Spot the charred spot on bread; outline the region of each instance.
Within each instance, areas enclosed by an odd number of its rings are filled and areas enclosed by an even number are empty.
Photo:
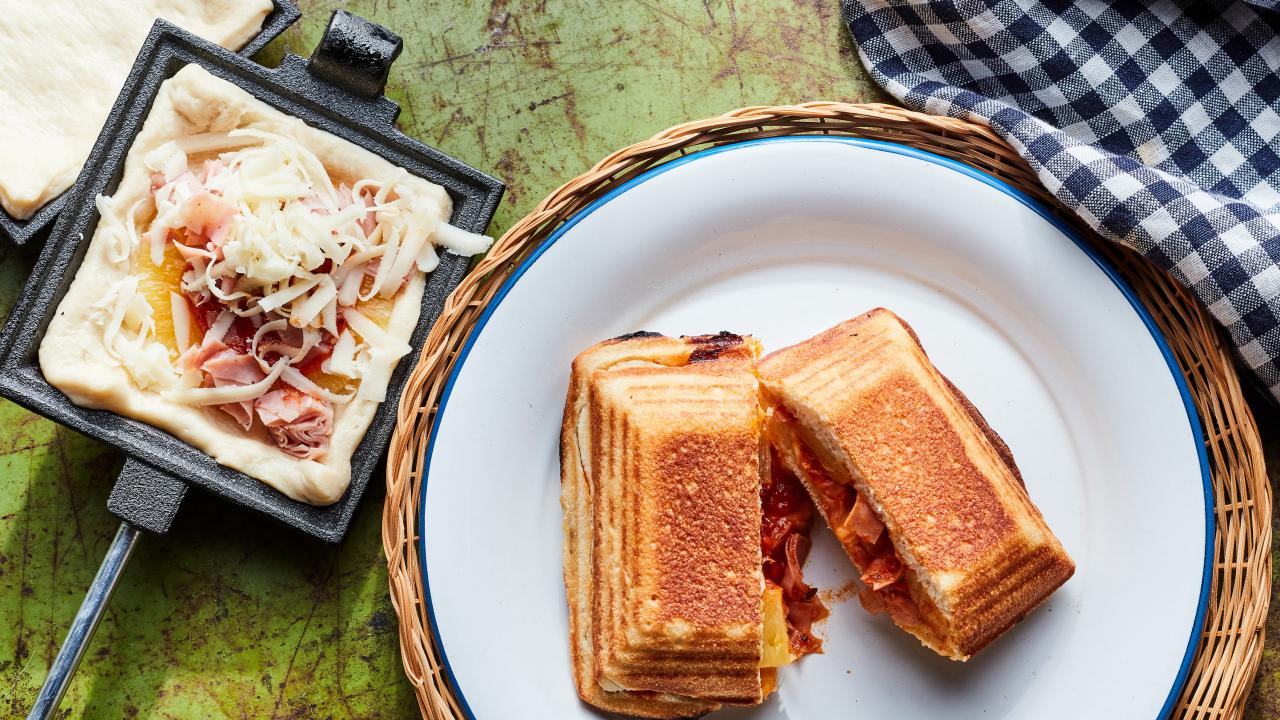
[[[688,362],[693,363],[709,361],[717,358],[728,349],[741,345],[744,341],[742,336],[726,331],[722,331],[714,335],[687,336],[688,340],[697,346],[689,356]]]
[[[622,342],[634,339],[656,337],[661,337],[661,334],[656,332],[644,330],[638,330],[611,338],[610,342]]]

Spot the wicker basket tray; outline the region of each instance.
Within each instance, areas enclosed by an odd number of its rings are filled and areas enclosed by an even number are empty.
[[[390,596],[398,614],[402,661],[425,718],[453,720],[464,716],[443,669],[430,632],[417,553],[420,477],[437,402],[455,359],[480,314],[515,267],[562,223],[617,185],[675,157],[709,147],[774,136],[816,134],[861,137],[901,143],[965,163],[997,177],[1056,209],[1056,201],[1040,186],[1028,165],[988,128],[952,118],[929,116],[887,105],[818,102],[801,105],[745,108],[717,117],[682,124],[612,154],[550,194],[533,211],[510,228],[447,301],[404,391],[387,467],[388,493],[381,530],[389,567]],[[1135,255],[1099,241],[1069,213],[1058,213],[1110,257],[1150,310],[1175,353],[1202,420],[1214,487],[1217,530],[1210,606],[1190,674],[1174,714],[1175,718],[1239,718],[1262,655],[1271,573],[1271,494],[1257,428],[1218,328],[1185,290]]]

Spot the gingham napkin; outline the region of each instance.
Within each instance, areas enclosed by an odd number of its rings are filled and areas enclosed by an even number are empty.
[[[1228,331],[1242,363],[1280,401],[1280,126],[1280,0],[1222,3],[971,0],[937,1],[843,0],[845,17],[866,67],[883,88],[910,108],[987,123],[1032,165],[1045,187],[1105,237],[1136,249],[1192,290]]]

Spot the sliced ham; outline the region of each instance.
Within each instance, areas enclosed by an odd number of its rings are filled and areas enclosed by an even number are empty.
[[[258,327],[254,334],[250,348],[269,365],[278,357],[285,356],[295,360],[301,360],[300,355],[315,345],[306,343],[303,330],[289,326],[285,320],[275,320]]]
[[[822,643],[811,632],[812,623],[828,615],[814,588],[803,581],[803,565],[811,545],[808,535],[814,515],[813,504],[798,478],[786,471],[775,453],[771,458],[771,466],[775,469],[761,488],[761,543],[763,570],[767,582],[781,588],[786,609],[787,633],[792,654],[797,657],[810,653],[821,651]]]
[[[218,290],[225,295],[230,295],[236,292],[239,279],[234,276],[227,276],[220,279],[218,283]]]
[[[794,655],[798,656],[821,651],[822,643],[812,632],[813,623],[828,616],[829,612],[817,597],[816,591],[811,590],[806,598],[799,600],[789,600],[786,605],[786,616],[788,627],[789,644]]]
[[[814,453],[801,443],[796,446],[796,460],[807,477],[820,503],[831,518],[847,517],[856,503],[856,490],[852,487],[839,482],[827,473]],[[842,534],[845,528],[834,528],[843,543],[844,541]]]
[[[785,546],[785,562],[780,585],[786,598],[791,599],[804,598],[810,594],[811,588],[804,582],[802,574],[803,563],[806,558],[811,545],[810,539],[806,536],[799,533],[793,533],[787,538]]]
[[[225,239],[232,220],[238,212],[237,208],[207,190],[202,190],[187,201],[183,207],[183,226],[186,231],[187,244],[203,246],[206,240],[216,246],[220,246]]]
[[[302,459],[315,459],[324,455],[328,448],[333,419],[333,406],[326,400],[288,387],[268,392],[254,402],[254,409],[275,442],[283,451]]]
[[[888,611],[895,622],[904,627],[910,628],[924,625],[916,606],[908,594],[898,591],[881,593]]]
[[[201,370],[208,376],[214,387],[250,385],[260,381],[266,376],[252,356],[238,353],[224,346],[224,349],[211,356],[200,365]],[[253,420],[254,401],[244,401],[236,403],[228,403],[216,406],[232,417],[246,430],[251,428]]]
[[[871,562],[874,557],[868,546],[860,542],[850,543],[846,548],[847,552],[853,560],[856,567],[860,568],[867,567]]]
[[[211,358],[229,348],[220,340],[211,338],[207,333],[200,346],[193,345],[183,357],[182,361],[186,369],[191,370],[201,369],[204,364]]]
[[[762,553],[764,557],[775,557],[779,560],[785,560],[776,551],[782,548],[788,536],[794,533],[807,534],[812,521],[813,505],[799,480],[789,473],[779,473],[761,488],[762,522]]]
[[[903,576],[904,568],[894,555],[875,557],[867,566],[861,577],[862,582],[873,590],[878,591],[895,583]]]
[[[886,527],[877,517],[869,502],[859,493],[856,498],[853,508],[849,516],[849,521],[853,532],[866,543],[875,544]]]
[[[209,375],[216,385],[249,385],[261,380],[265,374],[251,356],[239,353],[229,349],[221,352],[207,360],[202,367],[205,373]]]
[[[227,403],[215,406],[229,415],[245,430],[249,430],[252,425],[253,418],[251,409],[253,404],[249,402],[240,402],[238,403]]]
[[[367,238],[371,236],[376,228],[378,223],[375,212],[370,209],[362,217],[358,223]],[[362,192],[360,198],[366,208],[372,208],[375,202],[372,196],[366,192]]]
[[[859,601],[867,611],[873,614],[888,612],[896,623],[905,627],[917,627],[924,624],[905,580],[906,571],[882,523],[867,500],[852,486],[840,482],[827,473],[815,453],[803,443],[792,439],[795,458],[807,477],[814,499],[832,521],[832,528],[861,574],[862,588],[859,593]],[[782,414],[785,421],[790,417]]]
[[[868,588],[863,588],[859,593],[858,597],[861,604],[866,611],[872,614],[878,614],[886,611],[887,607],[884,598],[883,593],[876,592]]]
[[[877,614],[887,612],[898,624],[908,627],[917,627],[924,624],[916,606],[905,587],[897,587],[884,591],[874,591],[865,587],[859,594],[859,600],[865,610],[872,614]]]

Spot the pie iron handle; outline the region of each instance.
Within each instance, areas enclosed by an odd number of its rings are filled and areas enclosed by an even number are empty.
[[[142,531],[163,533],[167,531],[186,491],[186,485],[172,476],[132,458],[127,458],[108,500],[108,509],[123,520],[77,613],[29,714],[27,720],[44,720],[54,717],[77,666],[88,646]]]
[[[187,489],[186,483],[165,472],[133,458],[128,457],[113,487],[107,502],[108,510],[130,526],[156,534],[163,534],[167,532],[178,510]]]
[[[319,79],[341,88],[358,97],[368,100],[375,100],[383,94],[391,67],[403,49],[403,41],[398,35],[381,26],[342,10],[335,10],[320,42],[314,51],[308,64],[309,72]]]

